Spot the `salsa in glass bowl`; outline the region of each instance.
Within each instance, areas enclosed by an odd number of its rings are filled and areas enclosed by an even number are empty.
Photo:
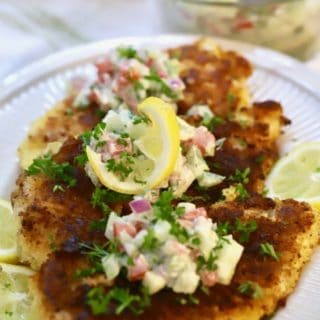
[[[194,32],[235,39],[253,43],[273,48],[301,58],[306,58],[311,51],[312,46],[316,39],[320,28],[320,0],[314,0],[226,0],[222,1],[198,0],[160,0],[164,21],[172,28],[178,31]]]

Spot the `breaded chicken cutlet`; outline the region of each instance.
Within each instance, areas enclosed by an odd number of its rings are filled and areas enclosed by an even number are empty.
[[[174,294],[166,290],[152,296],[152,306],[137,318],[126,312],[120,319],[199,319],[260,319],[265,315],[270,315],[282,304],[295,287],[302,268],[309,259],[318,240],[319,220],[308,205],[291,200],[277,201],[263,198],[264,180],[278,157],[278,149],[276,143],[284,125],[290,123],[283,115],[281,104],[272,101],[250,104],[246,80],[252,72],[251,66],[244,58],[233,52],[225,52],[209,41],[201,40],[193,44],[169,50],[169,54],[177,56],[183,65],[180,75],[186,87],[183,98],[177,101],[178,113],[192,124],[203,124],[204,118],[186,114],[194,104],[205,104],[215,113],[214,122],[207,124],[208,128],[221,143],[214,156],[206,158],[210,171],[227,177],[220,185],[203,190],[194,183],[185,194],[196,203],[205,207],[214,222],[235,224],[237,219],[243,222],[255,221],[258,227],[250,236],[230,286],[215,285],[207,294],[198,291],[199,306],[180,306]],[[20,225],[18,244],[21,261],[39,270],[32,283],[32,288],[35,298],[34,306],[39,312],[39,319],[59,320],[88,319],[117,319],[114,315],[93,316],[86,304],[86,295],[91,287],[97,284],[104,285],[104,280],[102,276],[79,279],[75,277],[77,270],[88,265],[88,259],[80,250],[80,243],[102,243],[106,241],[102,231],[92,229],[92,222],[100,221],[104,216],[103,210],[94,204],[93,198],[96,188],[90,180],[83,167],[75,165],[75,159],[82,151],[82,143],[77,137],[86,130],[92,129],[101,119],[98,106],[94,104],[80,110],[72,106],[72,99],[67,99],[36,124],[20,148],[21,162],[24,168],[29,165],[31,158],[29,151],[39,156],[48,142],[61,141],[61,150],[52,158],[58,163],[68,162],[74,166],[75,186],[54,190],[55,182],[42,174],[33,176],[23,173],[19,176],[16,189],[12,195],[14,211],[19,215]],[[245,282],[257,284],[263,294],[256,299],[239,292],[239,286]],[[107,204],[120,214],[129,213],[128,204],[130,197],[124,196]],[[270,243],[280,255],[280,261],[261,255],[260,248],[261,243]],[[238,196],[236,188],[240,184],[247,194],[242,198]],[[240,236],[235,230],[233,234],[237,241]],[[242,182],[236,179],[239,172]],[[214,203],[223,199],[228,201]]]
[[[151,298],[151,305],[140,317],[127,312],[121,315],[121,319],[183,319],[187,320],[198,319],[234,320],[243,319],[260,319],[264,316],[273,314],[278,307],[284,305],[287,297],[293,290],[298,280],[302,268],[309,259],[318,240],[319,222],[309,205],[292,200],[278,201],[262,198],[258,196],[243,202],[232,202],[213,205],[209,212],[209,216],[215,221],[233,224],[237,218],[243,222],[255,221],[258,229],[250,235],[248,242],[244,243],[244,253],[238,265],[230,286],[216,285],[206,293],[198,291],[195,296],[200,301],[196,306],[179,304],[175,295],[168,291],[162,291]],[[38,311],[41,319],[53,320],[94,319],[119,319],[113,315],[93,316],[86,304],[86,294],[93,284],[103,284],[99,276],[85,279],[75,278],[75,272],[88,264],[87,257],[79,253],[75,245],[73,251],[64,249],[50,254],[48,261],[43,264],[39,272],[33,279],[32,288],[35,298],[35,307]],[[279,261],[263,255],[259,252],[260,243],[271,243],[279,254]],[[260,287],[255,299],[240,292],[238,287],[244,283],[255,283]],[[237,240],[239,235],[234,232],[234,236]]]

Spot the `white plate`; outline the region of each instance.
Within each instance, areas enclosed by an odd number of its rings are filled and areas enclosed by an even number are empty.
[[[195,40],[195,36],[176,36],[172,35],[149,38],[127,38],[98,42],[68,50],[48,57],[34,64],[7,78],[0,90],[0,148],[1,152],[0,175],[0,197],[9,198],[18,171],[16,149],[25,136],[30,123],[44,113],[64,96],[67,83],[72,76],[81,74],[95,76],[94,70],[90,63],[105,53],[111,48],[120,44],[161,48],[172,47]],[[281,149],[283,153],[299,141],[320,141],[320,79],[301,64],[293,59],[278,53],[255,46],[220,39],[218,41],[224,48],[233,49],[242,53],[255,65],[255,72],[249,81],[250,89],[255,101],[271,99],[280,101],[284,107],[285,113],[293,122],[281,140]],[[320,291],[318,287],[320,283],[320,250],[318,250],[304,272],[297,288],[293,295],[288,299],[287,306],[276,314],[275,320],[313,320],[320,319]]]

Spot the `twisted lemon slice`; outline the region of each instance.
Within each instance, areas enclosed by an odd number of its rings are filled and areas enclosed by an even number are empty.
[[[18,221],[17,217],[13,214],[11,203],[7,201],[0,199],[0,226],[1,230],[0,235],[0,262],[15,262],[17,259],[17,248],[16,244],[18,228]]]
[[[32,270],[26,267],[22,266],[0,263],[0,310],[1,320],[17,319],[21,320],[34,319],[31,315],[31,298],[29,290],[29,279],[34,273]]]
[[[109,169],[103,161],[100,153],[94,151],[91,147],[87,146],[86,151],[90,165],[101,183],[108,188],[121,193],[130,194],[139,194],[158,186],[169,177],[174,169],[178,156],[180,147],[179,128],[176,115],[174,111],[170,105],[160,99],[154,97],[150,97],[143,101],[138,107],[138,112],[148,118],[148,127],[133,143],[140,153],[139,159],[135,159],[134,163],[130,168],[130,174],[124,179],[113,171]]]

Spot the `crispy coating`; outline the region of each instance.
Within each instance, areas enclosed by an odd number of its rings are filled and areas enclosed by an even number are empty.
[[[19,216],[20,224],[20,231],[18,235],[18,246],[20,254],[20,260],[31,265],[34,269],[38,269],[45,260],[49,252],[57,248],[63,247],[69,250],[74,250],[77,246],[78,241],[97,236],[98,235],[90,233],[89,226],[91,221],[101,218],[101,212],[92,206],[90,201],[92,192],[94,188],[90,180],[81,168],[77,168],[76,173],[77,185],[73,188],[66,188],[64,192],[59,191],[53,192],[53,188],[55,182],[42,175],[32,176],[28,176],[24,173],[21,174],[17,182],[17,187],[12,195],[12,199],[14,210]],[[80,149],[80,142],[72,139],[67,141],[56,158],[57,161],[63,162],[73,160],[75,154],[78,154]]]
[[[200,40],[193,44],[170,50],[172,56],[177,56],[182,63],[183,67],[180,75],[186,86],[183,100],[178,101],[179,113],[184,114],[191,107],[196,104],[207,104],[216,115],[227,117],[230,112],[233,112],[240,108],[249,106],[249,95],[246,83],[246,79],[252,74],[252,68],[249,62],[243,57],[232,51],[224,51],[219,48],[213,40],[206,38]]]
[[[205,319],[229,320],[248,319],[260,319],[264,316],[272,314],[277,308],[284,305],[287,297],[294,289],[302,268],[309,259],[318,240],[319,222],[311,208],[306,203],[299,203],[293,200],[277,201],[260,197],[254,197],[244,202],[221,203],[213,205],[209,211],[210,217],[215,221],[233,223],[237,217],[243,221],[256,221],[258,226],[257,230],[251,234],[249,240],[245,245],[244,253],[238,265],[232,282],[230,286],[216,285],[210,290],[209,295],[199,291],[196,295],[201,303],[197,305],[179,305],[173,292],[163,291],[153,296],[151,306],[145,313],[138,317],[127,313],[121,315],[121,319],[153,319],[157,320],[168,319],[182,320]],[[42,266],[40,271],[33,280],[33,290],[36,297],[35,306],[40,312],[40,318],[49,320],[80,319],[92,320],[97,319],[117,319],[120,317],[108,315],[98,317],[92,316],[85,302],[85,296],[91,286],[83,280],[74,278],[75,269],[86,264],[86,257],[77,253],[61,251],[51,255],[48,261]],[[263,297],[256,299],[240,294],[237,287],[245,281],[252,281],[258,283],[263,290]],[[279,262],[260,253],[259,244],[269,242],[281,256]],[[238,239],[238,234],[234,232],[234,237]]]
[[[31,164],[33,159],[47,151],[55,151],[61,146],[56,142],[64,142],[69,137],[75,137],[92,128],[96,125],[100,118],[97,114],[98,108],[94,105],[81,109],[72,107],[72,99],[66,99],[59,103],[53,108],[49,110],[46,114],[33,123],[26,138],[19,147],[18,152],[22,168],[26,168]],[[48,147],[48,143],[56,143],[55,149]]]

